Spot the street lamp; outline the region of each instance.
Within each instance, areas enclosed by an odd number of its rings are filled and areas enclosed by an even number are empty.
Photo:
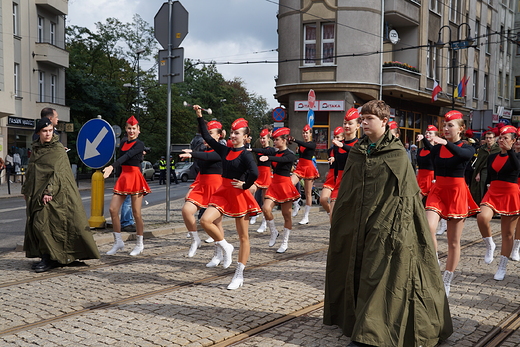
[[[471,36],[471,28],[468,23],[462,23],[457,26],[457,33],[456,40],[452,41],[451,39],[452,33],[450,25],[446,25],[442,26],[439,30],[437,43],[434,44],[438,48],[443,48],[445,44],[441,38],[442,30],[447,27],[449,31],[449,45],[448,49],[450,50],[452,58],[451,66],[452,70],[451,78],[452,88],[452,111],[455,107],[455,96],[454,94],[456,86],[455,75],[455,69],[457,66],[457,51],[461,49],[466,49],[473,45],[475,41]],[[466,39],[460,41],[460,30],[462,26],[468,26],[468,33]]]

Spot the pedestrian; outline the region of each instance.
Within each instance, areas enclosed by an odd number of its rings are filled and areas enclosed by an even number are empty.
[[[431,138],[435,145],[430,149],[433,158],[436,181],[432,187],[427,198],[425,209],[436,252],[437,249],[436,231],[441,218],[447,220],[448,255],[443,279],[447,296],[449,295],[451,282],[460,259],[460,240],[466,218],[479,212],[479,208],[471,196],[464,177],[465,168],[473,156],[474,152],[474,147],[462,143],[461,137],[465,129],[465,123],[460,112],[453,110],[445,114],[444,133],[445,138],[435,136]]]
[[[165,158],[165,156],[161,156],[161,158],[159,161],[159,168],[160,172],[159,177],[159,185],[166,184],[166,176],[167,164]]]
[[[304,180],[304,189],[306,202],[304,209],[304,216],[299,223],[300,225],[309,224],[309,215],[312,204],[312,190],[315,179],[319,178],[319,173],[313,161],[315,155],[316,143],[312,139],[312,129],[308,123],[302,130],[303,141],[297,140],[291,136],[289,141],[298,144],[298,149],[299,157],[298,162],[291,178],[294,186],[302,179]],[[299,209],[298,199],[292,206],[297,208],[292,212],[294,217],[297,213]]]
[[[260,144],[261,148],[255,147],[251,148],[257,160],[257,164],[259,173],[259,177],[251,187],[250,190],[254,197],[258,190],[260,190],[261,198],[261,202],[263,203],[266,191],[271,184],[272,180],[271,161],[260,161],[259,158],[263,155],[261,151],[257,151],[257,149],[273,149],[273,147],[269,144],[273,142],[270,137],[270,133],[268,128],[264,128],[260,133]],[[264,215],[260,226],[257,230],[257,232],[261,233],[265,231],[267,226],[265,217]],[[257,216],[252,216],[249,224],[255,224]]]
[[[486,244],[485,263],[490,264],[494,258],[495,243],[493,241],[491,231],[490,222],[494,214],[501,214],[501,231],[502,241],[501,254],[497,272],[494,277],[495,280],[503,280],[505,276],[508,260],[512,251],[514,238],[515,228],[520,212],[520,190],[518,186],[518,177],[520,173],[520,162],[518,157],[513,148],[516,138],[516,128],[509,125],[501,128],[498,143],[501,152],[489,155],[487,167],[487,183],[489,187],[480,204],[481,213],[478,214],[477,221],[480,232]]]
[[[271,233],[269,247],[274,246],[279,233],[275,225],[274,218],[272,211],[276,204],[280,205],[284,222],[284,230],[282,242],[276,253],[283,253],[287,250],[289,237],[292,230],[292,215],[291,206],[293,201],[297,200],[300,196],[299,192],[291,181],[291,171],[297,157],[287,147],[290,136],[290,128],[282,127],[273,132],[273,138],[274,148],[268,147],[261,149],[254,149],[252,150],[262,155],[258,158],[260,162],[271,162],[273,167],[273,178],[265,194],[265,198],[262,208],[266,221]]]
[[[32,152],[26,173],[26,178],[21,191],[26,201],[27,211],[27,217],[25,229],[24,250],[28,258],[40,257],[41,261],[33,264],[32,268],[37,272],[44,272],[58,266],[69,264],[76,260],[93,259],[99,259],[100,255],[89,226],[78,189],[76,185],[68,157],[63,146],[59,141],[58,136],[53,134],[54,130],[52,122],[47,118],[42,118],[37,123],[35,133],[39,136],[32,144]]]
[[[330,197],[334,189],[337,177],[338,170],[337,169],[337,164],[335,156],[338,151],[339,147],[333,142],[335,141],[342,142],[344,139],[344,131],[343,127],[338,127],[334,130],[333,135],[334,137],[332,146],[327,150],[328,156],[329,169],[324,182],[322,188],[320,196],[320,203],[327,214],[330,216],[331,209],[330,204]]]
[[[346,113],[343,121],[344,137],[344,142],[333,141],[338,146],[338,150],[335,155],[335,159],[337,163],[336,172],[336,177],[334,190],[332,191],[331,198],[331,213],[334,209],[335,202],[337,199],[339,190],[343,176],[344,170],[350,149],[359,141],[357,135],[360,127],[359,116],[359,111],[355,108],[350,108]]]
[[[11,178],[12,175],[14,175],[14,162],[11,149],[10,151],[9,149],[7,156],[5,158],[6,179],[6,181],[10,181],[10,183],[12,183]]]
[[[173,182],[175,182],[175,184],[178,184],[178,180],[177,175],[175,171],[175,161],[173,158],[173,156],[170,156],[170,163],[171,175],[170,184]]]
[[[258,170],[251,153],[245,150],[245,140],[249,133],[248,122],[242,118],[235,120],[231,127],[231,140],[233,147],[223,145],[212,138],[204,124],[201,106],[194,105],[202,135],[205,141],[220,155],[222,162],[222,184],[219,188],[211,197],[206,210],[202,216],[200,222],[206,233],[215,240],[215,244],[221,248],[223,256],[223,268],[228,268],[232,262],[232,254],[234,247],[225,240],[222,232],[215,223],[224,215],[235,218],[235,223],[240,242],[238,262],[233,279],[227,289],[237,289],[243,285],[243,272],[250,254],[250,247],[248,231],[249,220],[245,218],[260,213],[260,208],[249,190],[251,186],[258,177]]]
[[[182,208],[182,214],[185,225],[193,240],[188,253],[188,257],[193,257],[201,244],[201,240],[198,233],[196,223],[195,213],[202,208],[207,208],[211,197],[222,184],[222,163],[221,158],[218,153],[204,142],[205,146],[200,147],[200,151],[194,151],[186,148],[180,156],[181,160],[185,159],[194,158],[199,168],[199,172],[186,198],[186,201]],[[219,141],[222,135],[222,123],[213,120],[207,123],[207,128],[210,135],[214,140]],[[209,267],[216,267],[222,260],[222,253],[220,248],[216,245],[213,259],[205,266]],[[216,224],[223,234],[222,218],[216,220]]]
[[[398,123],[395,121],[389,121],[388,124],[389,130],[390,128],[390,133],[397,138],[400,138],[400,129]]]
[[[520,217],[517,222],[514,240],[511,255],[511,260],[514,261],[520,261]],[[517,129],[516,139],[513,148],[518,157],[519,155],[520,157],[520,128]],[[520,173],[517,181],[520,189]]]
[[[5,169],[5,165],[4,161],[0,156],[0,185],[2,181],[1,180],[1,175],[4,169]]]
[[[500,149],[496,141],[496,136],[498,136],[498,129],[496,128],[492,130],[486,131],[484,135],[484,143],[480,147],[477,153],[477,158],[473,165],[474,167],[470,183],[470,191],[475,202],[479,205],[487,190],[486,184],[488,171],[487,170],[488,157],[492,154],[499,153]],[[495,130],[497,133],[495,136]]]
[[[414,144],[413,143],[410,147],[410,149],[411,163],[414,170],[414,172],[417,168],[417,146]]]
[[[391,108],[382,100],[372,100],[362,106],[360,120],[365,136],[350,150],[338,196],[333,212],[327,260],[323,322],[327,325],[337,325],[352,342],[349,346],[393,346],[397,347],[418,346],[433,346],[450,336],[453,330],[448,303],[443,287],[416,180],[401,141],[392,135],[387,126]]]
[[[120,148],[120,157],[113,164],[108,166],[103,169],[104,179],[108,178],[114,169],[121,167],[122,172],[113,188],[113,194],[109,209],[112,221],[114,234],[114,245],[107,253],[107,255],[114,255],[118,250],[122,250],[125,247],[121,237],[121,227],[119,213],[121,207],[127,195],[131,196],[132,211],[136,228],[136,246],[129,255],[134,256],[141,254],[144,249],[143,239],[144,229],[144,225],[141,213],[141,209],[143,197],[151,192],[151,191],[141,171],[143,158],[144,144],[138,138],[140,131],[140,127],[136,118],[132,115],[127,121],[125,127],[127,140]]]

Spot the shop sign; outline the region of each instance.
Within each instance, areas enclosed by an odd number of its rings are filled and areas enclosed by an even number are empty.
[[[512,115],[512,110],[508,109],[504,109],[502,113],[501,117],[507,119],[511,119]]]
[[[27,119],[23,118],[15,117],[8,116],[8,121],[7,125],[10,126],[18,126],[30,128],[35,128],[35,119]]]
[[[311,109],[314,111],[344,111],[345,107],[344,104],[344,100],[316,100],[313,108]],[[309,104],[307,100],[300,100],[294,102],[294,111],[300,111],[305,112],[309,110]]]

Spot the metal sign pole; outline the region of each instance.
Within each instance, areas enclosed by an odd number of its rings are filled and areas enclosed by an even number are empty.
[[[166,143],[167,145],[166,156],[167,164],[166,197],[166,223],[170,222],[170,182],[171,168],[169,158],[170,154],[171,140],[171,93],[172,73],[171,69],[172,49],[172,0],[168,0],[168,57],[167,59],[168,63],[167,72],[168,70],[167,97],[167,139]]]

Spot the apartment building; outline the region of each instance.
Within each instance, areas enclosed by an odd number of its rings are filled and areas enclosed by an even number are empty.
[[[351,107],[357,107],[372,99],[381,98],[389,104],[392,110],[392,117],[401,126],[401,137],[404,142],[414,143],[417,134],[423,132],[428,124],[442,125],[442,117],[448,110],[456,109],[464,113],[467,124],[477,132],[499,121],[499,115],[507,117],[512,109],[511,84],[517,49],[507,38],[514,32],[516,2],[511,0],[280,0],[278,19],[279,48],[279,63],[275,97],[287,110],[285,125],[295,129],[294,134],[305,125],[308,108],[307,95],[311,88],[316,94],[314,138],[318,143],[317,159],[323,173],[326,169],[326,149],[330,146],[333,129],[341,125],[345,111]],[[436,81],[442,90],[432,102],[432,92]],[[461,80],[468,81],[462,94],[457,90]]]
[[[41,108],[50,107],[57,109],[61,122],[68,122],[70,118],[69,108],[65,106],[65,70],[68,66],[68,54],[65,50],[65,16],[68,11],[68,0],[0,0],[0,26],[1,30],[0,43],[0,155],[3,159],[10,152],[19,154],[22,166],[27,165],[35,124],[40,117]]]

